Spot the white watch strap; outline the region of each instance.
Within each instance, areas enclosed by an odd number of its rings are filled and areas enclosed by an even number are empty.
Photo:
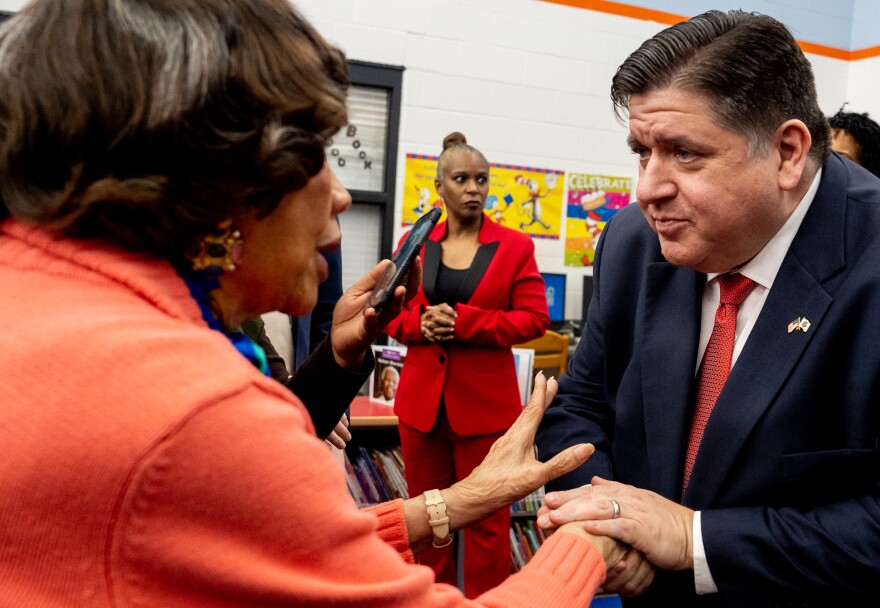
[[[439,490],[429,490],[424,493],[428,518],[428,522],[432,529],[434,537],[432,545],[438,548],[448,546],[452,541],[452,537],[449,529],[447,511],[445,502]]]

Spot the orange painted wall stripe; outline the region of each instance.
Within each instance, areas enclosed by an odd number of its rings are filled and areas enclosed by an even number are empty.
[[[856,60],[863,59],[880,56],[880,46],[875,46],[850,52],[850,60]]]
[[[852,60],[852,51],[837,48],[809,42],[798,40],[798,44],[804,52],[848,61]]]
[[[654,21],[670,25],[686,21],[688,17],[651,9],[634,6],[608,0],[545,0],[543,1],[579,8],[618,15],[643,20]]]
[[[635,6],[607,0],[542,0],[546,2],[638,19],[672,25],[686,21],[689,17],[652,9]],[[850,61],[870,58],[880,56],[880,46],[871,47],[852,51],[799,40],[798,43],[804,52],[842,60]]]

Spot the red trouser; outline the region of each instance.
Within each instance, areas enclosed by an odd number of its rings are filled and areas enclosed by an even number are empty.
[[[504,432],[468,437],[455,434],[449,426],[445,411],[441,406],[434,428],[428,433],[422,433],[400,422],[399,430],[409,496],[414,497],[430,489],[444,489],[467,476],[483,459],[493,444]],[[509,530],[510,524],[510,509],[505,507],[489,517],[464,529],[464,593],[469,598],[473,598],[498,585],[509,576],[511,563]],[[440,549],[430,547],[417,554],[418,562],[433,568],[437,581],[457,585],[452,544]]]

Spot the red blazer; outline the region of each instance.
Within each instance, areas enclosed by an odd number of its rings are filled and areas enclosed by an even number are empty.
[[[436,225],[422,251],[423,281],[419,292],[408,305],[386,328],[387,334],[409,347],[395,399],[395,411],[401,422],[427,433],[436,421],[442,394],[451,428],[458,434],[468,436],[487,434],[507,429],[522,411],[522,407],[511,346],[543,335],[549,324],[545,287],[534,257],[534,245],[530,237],[511,229],[500,226],[485,216],[478,237],[480,245],[463,284],[453,340],[442,344],[428,342],[420,332],[420,316],[426,305],[437,303],[434,292],[441,255],[440,242],[446,234],[446,221]]]

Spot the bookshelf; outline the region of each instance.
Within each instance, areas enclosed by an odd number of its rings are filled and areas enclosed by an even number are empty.
[[[352,439],[345,451],[345,464],[349,489],[360,507],[373,503],[357,496],[359,482],[352,461],[358,462],[358,457],[373,459],[371,452],[383,452],[392,456],[395,448],[399,451],[398,419],[390,406],[372,401],[366,396],[358,396],[353,401],[349,409]],[[536,511],[543,502],[543,488],[511,505],[510,547],[511,551],[511,573],[518,571],[525,565],[546,537],[535,524]],[[621,608],[621,599],[616,596],[597,595],[589,604],[589,608]],[[462,588],[462,572],[458,570],[459,588]],[[455,560],[460,564],[464,561],[460,552]],[[362,450],[366,450],[369,456],[362,456]],[[401,458],[400,465],[401,476],[403,471]]]
[[[350,425],[352,429],[363,428],[393,428],[396,430],[398,423],[398,418],[393,413],[392,407],[372,401],[366,396],[357,396],[352,402],[350,408]]]
[[[350,424],[352,439],[345,451],[346,476],[350,492],[360,507],[400,497],[408,498],[403,470],[403,465],[397,428],[398,420],[390,406],[372,401],[367,396],[357,396],[350,406]],[[511,505],[511,573],[522,568],[544,539],[544,535],[535,524],[535,514],[543,501],[543,488]]]
[[[345,450],[344,462],[349,490],[357,503],[361,507],[397,498],[408,498],[403,472],[403,467],[399,436],[397,430],[398,420],[390,406],[372,401],[366,396],[358,396],[353,401],[349,409],[352,438]]]

